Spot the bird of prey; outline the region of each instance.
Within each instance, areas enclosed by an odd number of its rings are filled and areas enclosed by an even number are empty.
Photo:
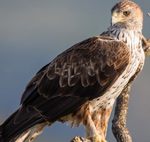
[[[20,108],[11,115],[0,127],[0,142],[22,142],[33,141],[36,135],[40,134],[45,126],[50,125],[57,121],[63,122],[67,122],[74,126],[84,125],[87,136],[89,138],[94,142],[106,142],[105,138],[107,129],[107,125],[114,102],[118,96],[137,76],[143,68],[145,56],[142,47],[142,36],[143,14],[139,6],[133,2],[129,1],[121,1],[114,6],[111,10],[111,14],[112,14],[110,27],[98,36],[92,37],[76,44],[59,55],[37,73],[28,84],[22,96]]]

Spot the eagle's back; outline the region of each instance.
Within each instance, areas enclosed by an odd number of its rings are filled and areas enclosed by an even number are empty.
[[[77,125],[81,124],[84,119],[84,116],[88,116],[84,113],[90,113],[94,120],[101,119],[101,118],[104,112],[106,113],[107,112],[108,113],[108,117],[107,120],[109,119],[110,113],[116,99],[119,96],[123,89],[125,89],[137,76],[141,71],[143,67],[144,63],[145,55],[144,57],[144,52],[142,48],[141,37],[140,32],[138,35],[135,31],[135,33],[132,31],[113,31],[116,29],[112,29],[112,32],[109,28],[109,31],[106,31],[100,35],[104,36],[109,36],[114,38],[114,40],[113,41],[105,39],[108,42],[112,42],[113,45],[116,42],[121,42],[125,43],[128,49],[130,54],[129,56],[129,60],[128,64],[124,70],[113,83],[103,94],[104,95],[99,95],[99,97],[97,97],[83,104],[84,105],[75,111],[73,113],[61,118],[60,121],[65,122],[63,121],[68,121],[73,125]],[[104,39],[103,39],[98,39],[101,40],[103,43]],[[92,97],[93,92],[90,92]],[[113,33],[115,33],[118,35],[113,35]]]

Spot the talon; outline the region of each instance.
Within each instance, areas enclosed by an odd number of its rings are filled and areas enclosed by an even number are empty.
[[[93,137],[88,138],[93,141],[91,142],[107,142],[103,137],[99,135],[96,135]]]

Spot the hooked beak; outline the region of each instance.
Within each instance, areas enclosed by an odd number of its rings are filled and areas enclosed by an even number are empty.
[[[115,11],[112,15],[111,24],[113,25],[119,22],[126,20],[128,18],[124,18],[120,17],[120,15],[116,12]]]

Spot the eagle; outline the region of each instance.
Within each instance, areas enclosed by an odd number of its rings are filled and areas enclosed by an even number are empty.
[[[126,87],[133,82],[142,69],[144,64],[145,56],[142,47],[142,37],[143,15],[140,7],[132,1],[120,1],[111,10],[111,23],[110,27],[99,35],[87,39],[76,44],[59,55],[47,65],[46,65],[40,70],[36,74],[27,85],[21,99],[21,107],[13,113],[0,127],[0,142],[27,142],[33,141],[36,136],[40,134],[45,126],[51,126],[54,122],[58,121],[63,123],[67,122],[73,126],[78,126],[83,124],[88,138],[92,140],[92,142],[106,142],[105,138],[107,130],[107,125],[115,100]]]

